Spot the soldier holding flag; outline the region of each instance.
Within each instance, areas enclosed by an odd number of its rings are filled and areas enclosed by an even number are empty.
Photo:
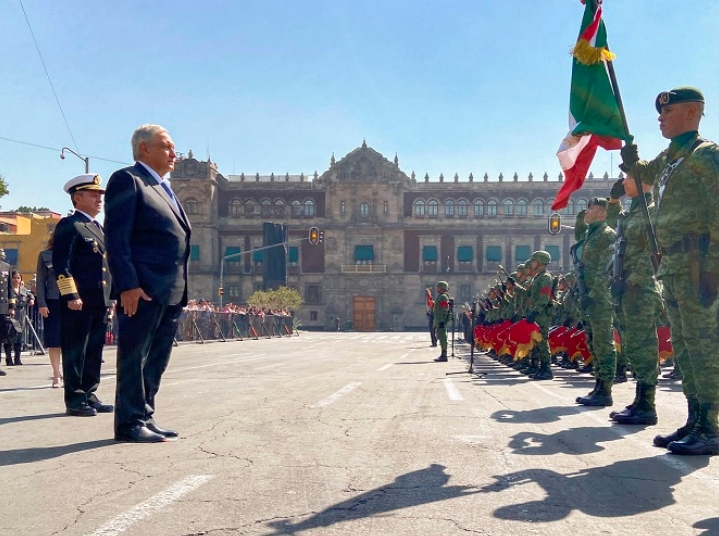
[[[682,385],[688,406],[687,422],[671,434],[655,436],[654,444],[677,454],[696,455],[719,454],[719,325],[717,317],[717,288],[719,281],[719,206],[716,201],[719,197],[719,145],[700,137],[698,131],[705,104],[703,93],[694,87],[679,87],[659,94],[655,101],[661,133],[671,144],[651,161],[639,161],[637,146],[629,143],[622,150],[623,165],[630,173],[653,185],[656,205],[655,229],[661,256],[657,274],[662,281],[662,291],[672,328],[676,358],[684,375]]]

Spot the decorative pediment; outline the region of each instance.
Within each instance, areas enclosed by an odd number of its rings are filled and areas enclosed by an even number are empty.
[[[350,152],[338,161],[334,160],[334,154],[331,160],[330,168],[322,175],[321,179],[344,181],[371,182],[380,182],[404,180],[409,181],[409,177],[399,169],[397,156],[394,163],[377,151],[367,146],[365,141],[361,146]]]

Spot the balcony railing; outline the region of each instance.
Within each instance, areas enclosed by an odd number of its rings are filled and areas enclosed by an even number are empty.
[[[369,273],[386,273],[386,264],[381,264],[363,265],[355,264],[349,265],[343,264],[341,268],[342,273],[360,273],[364,274]]]

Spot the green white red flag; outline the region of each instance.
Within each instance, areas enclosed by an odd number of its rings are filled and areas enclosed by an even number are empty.
[[[557,154],[566,178],[556,196],[551,210],[559,210],[567,206],[571,194],[582,187],[598,147],[608,150],[619,149],[629,137],[621,117],[620,108],[607,68],[607,62],[614,60],[614,55],[608,50],[606,29],[602,17],[601,0],[580,0],[586,5],[578,40],[572,51],[573,61],[570,101],[569,132],[562,142]]]

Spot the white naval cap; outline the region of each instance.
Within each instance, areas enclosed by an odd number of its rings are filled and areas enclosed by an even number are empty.
[[[70,179],[63,187],[65,192],[71,194],[75,193],[76,191],[89,190],[98,191],[103,194],[105,191],[101,186],[101,182],[102,180],[100,176],[96,174],[83,174]]]

